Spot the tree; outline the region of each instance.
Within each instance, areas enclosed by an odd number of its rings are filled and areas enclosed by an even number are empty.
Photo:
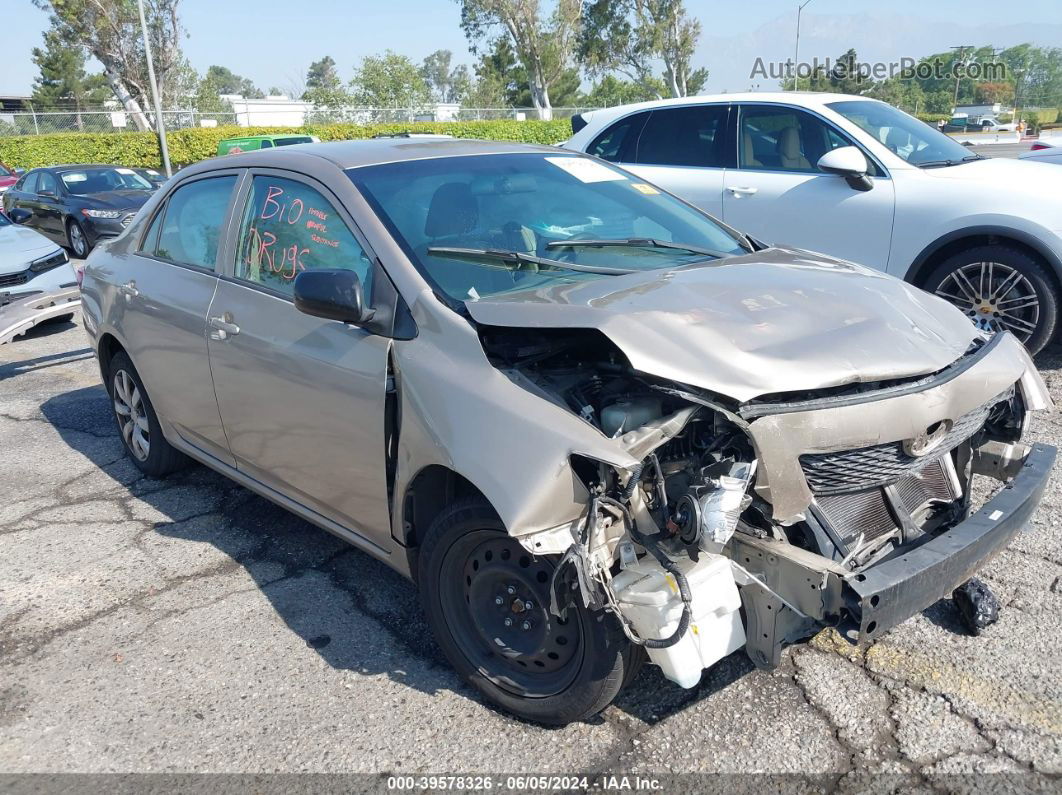
[[[72,110],[77,113],[76,122],[78,129],[83,129],[84,125],[80,112],[89,107],[100,106],[110,94],[101,75],[88,75],[85,71],[85,51],[80,45],[65,38],[61,30],[53,28],[44,33],[44,48],[33,48],[32,57],[40,72],[34,82],[32,101],[38,110]]]
[[[332,91],[341,88],[341,82],[336,69],[336,63],[334,59],[326,55],[321,59],[312,63],[308,69],[305,83],[306,93],[314,91]]]
[[[526,74],[531,102],[542,119],[552,119],[551,91],[563,80],[569,79],[580,21],[580,0],[556,0],[552,10],[548,15],[543,15],[539,0],[458,0],[461,5],[461,26],[474,52],[487,40],[493,47],[497,40],[496,34],[500,29],[508,39],[516,57]]]
[[[622,81],[611,75],[605,75],[594,85],[584,99],[586,105],[593,107],[608,107],[639,102],[660,98],[666,90],[662,81],[654,78],[654,82],[648,84],[631,81]]]
[[[254,99],[260,99],[264,97],[263,92],[255,86],[251,80],[236,74],[226,67],[213,65],[208,68],[203,80],[216,88],[219,94],[240,95],[245,98]]]
[[[707,80],[707,69],[692,70],[691,63],[702,27],[698,21],[687,16],[682,0],[593,0],[584,5],[578,51],[579,57],[593,75],[602,75],[613,71],[618,72],[656,98],[686,96],[698,92]],[[662,80],[654,75],[655,62],[662,62],[664,68]]]
[[[363,106],[395,108],[419,108],[430,102],[430,91],[416,65],[406,56],[387,50],[382,56],[365,56],[350,83],[354,101]]]
[[[49,13],[52,26],[62,37],[81,44],[103,66],[104,74],[112,91],[140,130],[152,129],[152,124],[144,110],[150,102],[150,92],[143,41],[136,2],[132,0],[32,0],[37,7]],[[181,53],[180,42],[184,35],[178,12],[179,0],[149,0],[144,6],[156,75],[163,101],[173,99],[186,89],[186,64]]]

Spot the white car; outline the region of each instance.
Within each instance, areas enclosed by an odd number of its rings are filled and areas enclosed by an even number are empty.
[[[1062,136],[1056,135],[1054,136],[1042,136],[1032,144],[1030,150],[1020,154],[1019,159],[1036,162],[1062,165]]]
[[[14,223],[0,211],[0,344],[5,343],[41,322],[70,317],[80,304],[77,276],[64,250],[34,230]]]
[[[984,158],[926,124],[885,103],[851,95],[789,92],[730,94],[655,101],[588,112],[572,118],[574,136],[562,146],[621,164],[632,172],[683,197],[733,227],[763,241],[821,252],[885,271],[938,294],[960,307],[976,324],[987,331],[1010,330],[1035,353],[1055,335],[1062,264],[1062,203],[1059,198],[1059,173],[1043,165],[1019,160]]]

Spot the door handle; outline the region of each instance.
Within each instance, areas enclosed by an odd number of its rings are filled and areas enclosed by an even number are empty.
[[[135,280],[132,280],[118,287],[118,292],[125,297],[128,302],[132,298],[139,296],[139,291],[136,287]]]
[[[231,336],[239,335],[240,331],[239,326],[232,322],[231,315],[228,313],[221,317],[211,317],[208,321],[209,326],[215,330],[210,336],[213,339],[222,341]]]
[[[755,187],[733,186],[727,186],[726,189],[732,193],[736,197],[747,195],[754,195],[759,190]]]

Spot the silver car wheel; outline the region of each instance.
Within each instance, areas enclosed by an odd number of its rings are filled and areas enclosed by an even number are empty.
[[[83,258],[87,252],[87,242],[85,238],[84,233],[80,226],[77,222],[72,222],[69,227],[69,235],[71,246],[74,252],[79,258]]]
[[[1040,302],[1032,282],[1018,270],[999,262],[981,262],[965,265],[948,274],[938,286],[935,293],[958,307],[982,330],[992,333],[1009,330],[1024,343],[1037,331],[1040,314]]]
[[[114,406],[123,439],[130,452],[139,460],[143,461],[147,459],[150,451],[150,432],[149,423],[142,395],[128,372],[119,369],[115,374],[113,382],[113,394]]]

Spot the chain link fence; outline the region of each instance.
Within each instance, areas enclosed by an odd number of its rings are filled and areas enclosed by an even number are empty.
[[[455,106],[392,108],[360,107],[327,108],[299,107],[300,103],[290,103],[286,108],[252,107],[229,112],[209,113],[192,110],[176,110],[162,111],[167,130],[230,125],[249,126],[284,126],[297,127],[307,124],[347,123],[366,124],[448,121],[521,120],[539,119],[539,113],[533,108],[459,108]],[[66,133],[134,132],[138,129],[131,114],[113,110],[57,111],[30,111],[0,112],[0,136],[16,136]],[[563,107],[552,109],[553,119],[564,119],[593,108]],[[154,124],[154,113],[146,113],[150,120]]]

